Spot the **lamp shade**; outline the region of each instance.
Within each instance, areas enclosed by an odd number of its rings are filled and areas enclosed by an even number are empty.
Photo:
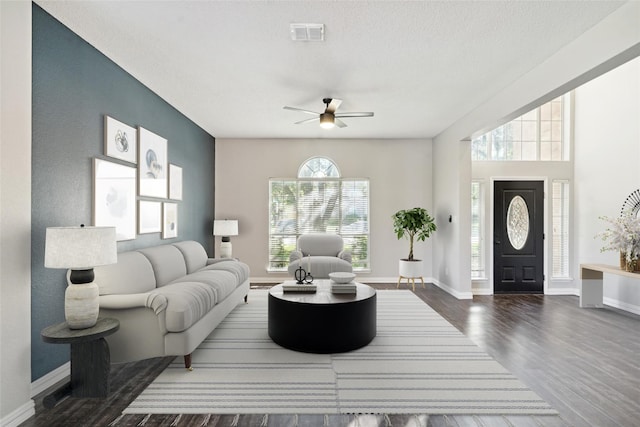
[[[218,236],[234,236],[238,235],[238,220],[214,220],[213,235]]]
[[[47,227],[46,232],[45,255],[44,266],[50,268],[89,269],[97,266],[117,263],[117,248],[115,227],[97,227],[75,226],[73,227]]]

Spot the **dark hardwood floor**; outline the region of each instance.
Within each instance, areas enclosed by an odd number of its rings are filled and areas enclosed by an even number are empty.
[[[26,427],[41,426],[335,426],[389,426],[512,427],[571,426],[624,427],[640,426],[640,316],[608,307],[603,309],[579,309],[577,296],[513,295],[478,296],[471,300],[458,300],[433,285],[417,287],[415,293],[478,345],[559,411],[559,416],[456,416],[444,414],[435,416],[415,415],[358,416],[354,415],[236,415],[121,415],[122,411],[174,358],[161,358],[113,366],[111,372],[111,395],[105,399],[66,399],[52,409],[45,409],[41,403],[46,392],[36,397],[36,415],[21,425]],[[395,288],[395,285],[372,285],[379,289]]]

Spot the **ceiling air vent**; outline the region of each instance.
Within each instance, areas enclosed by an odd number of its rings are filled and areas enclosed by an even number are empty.
[[[298,23],[294,24],[290,24],[290,31],[292,40],[297,41],[324,41],[324,24],[303,24]]]

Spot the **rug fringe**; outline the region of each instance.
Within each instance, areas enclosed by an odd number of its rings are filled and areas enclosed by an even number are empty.
[[[152,414],[147,414],[137,425],[137,427],[141,427],[146,425],[147,422],[150,418]]]
[[[329,424],[329,417],[326,413],[324,416],[324,419],[323,426],[327,427]]]
[[[179,414],[176,418],[172,423],[170,426],[171,427],[178,427],[179,424],[178,424],[182,416],[182,414]]]
[[[389,414],[384,414],[384,417],[385,423],[387,427],[391,427],[392,425],[392,423],[388,415]]]
[[[208,424],[210,420],[211,416],[211,414],[207,414],[200,425],[200,427],[206,427]]]
[[[263,417],[261,424],[261,427],[267,427],[268,423],[268,418],[269,418],[268,414],[265,414]]]
[[[115,425],[123,418],[124,414],[122,414],[119,416],[109,424],[107,425],[110,427]]]
[[[230,425],[232,427],[237,427],[238,425],[240,414],[236,414]]]

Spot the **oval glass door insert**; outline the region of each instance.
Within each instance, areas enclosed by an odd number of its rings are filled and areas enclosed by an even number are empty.
[[[507,212],[507,235],[512,246],[517,250],[521,250],[524,246],[527,240],[529,233],[529,214],[528,207],[525,201],[521,196],[517,195],[510,202]]]

